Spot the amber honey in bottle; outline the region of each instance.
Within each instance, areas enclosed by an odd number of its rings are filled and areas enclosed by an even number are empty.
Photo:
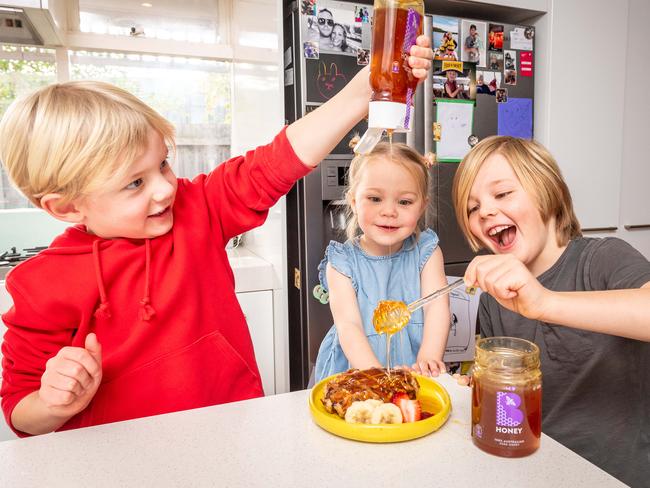
[[[422,32],[422,10],[421,2],[415,1],[377,1],[374,12],[370,84],[373,90],[372,101],[389,101],[407,104],[407,95],[409,91],[413,92],[417,87],[418,80],[413,75],[408,63],[408,57],[411,46],[415,44],[415,40]]]
[[[412,124],[414,96],[418,81],[413,74],[408,62],[410,50],[423,30],[424,8],[423,0],[375,0],[374,4],[370,76],[372,95],[369,106],[368,129],[355,147],[354,152],[358,154],[369,154],[386,131],[391,141],[393,132],[405,132],[410,130]]]
[[[502,457],[522,457],[532,453],[539,448],[541,433],[541,405],[542,389],[539,356],[539,348],[531,342],[522,339],[507,337],[482,338],[477,342],[473,377],[472,398],[472,436],[474,444],[486,452]]]

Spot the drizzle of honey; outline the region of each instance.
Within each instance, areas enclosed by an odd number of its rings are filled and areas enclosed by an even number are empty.
[[[388,136],[389,142],[389,143],[392,147],[392,138],[394,131],[394,129],[386,129],[386,132]]]

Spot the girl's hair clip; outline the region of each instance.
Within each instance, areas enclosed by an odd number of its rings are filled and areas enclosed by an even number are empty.
[[[358,133],[355,133],[348,143],[349,148],[352,150],[354,150],[354,149],[360,140],[360,137]]]
[[[423,157],[423,160],[426,167],[429,168],[433,167],[436,163],[437,158],[435,153],[431,152],[427,152]]]

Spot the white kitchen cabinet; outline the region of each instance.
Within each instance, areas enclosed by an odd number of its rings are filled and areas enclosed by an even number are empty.
[[[267,396],[275,393],[274,342],[273,315],[273,295],[271,290],[260,291],[237,293],[236,295],[243,311],[250,331],[256,357],[262,380],[264,391]]]
[[[559,164],[572,194],[576,214],[582,227],[588,229],[617,228],[619,224],[621,167],[623,147],[624,89],[626,70],[631,64],[626,62],[628,19],[628,1],[616,2],[615,6],[607,0],[572,0],[553,2],[551,16],[544,20],[548,27],[548,32],[541,32],[537,40],[547,45],[536,56],[538,69],[545,69],[546,85],[540,84],[539,89],[546,92],[546,97],[538,102],[545,103],[548,114],[547,127],[542,128],[549,137],[545,142]],[[619,33],[618,42],[603,42],[603,32]],[[610,75],[606,60],[617,60]],[[567,56],[568,45],[575,51],[576,56]],[[644,99],[637,94],[632,94],[636,103]],[[634,84],[645,78],[639,77]]]

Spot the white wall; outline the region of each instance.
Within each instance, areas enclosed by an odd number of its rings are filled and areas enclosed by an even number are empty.
[[[646,52],[646,25],[650,18],[650,3],[645,0],[563,0],[550,2],[548,13],[534,22],[537,31],[536,46],[535,134],[537,139],[548,147],[558,161],[572,193],[577,214],[583,228],[613,228],[606,231],[586,232],[590,236],[616,236],[626,240],[650,259],[650,228],[630,231],[624,227],[629,224],[650,224],[650,208],[646,196],[650,190],[650,166],[645,148],[647,119],[650,107],[642,86],[650,77]],[[521,1],[521,7],[527,7],[529,2]]]
[[[248,150],[271,141],[284,125],[282,54],[279,43],[282,38],[282,2],[266,0],[258,2],[235,2],[233,16],[237,31],[233,35],[238,39],[243,32],[261,32],[276,35],[276,48],[268,52],[268,64],[234,63],[234,77],[232,139],[232,155],[241,154]],[[274,266],[273,299],[274,347],[275,351],[275,393],[289,392],[289,357],[287,316],[286,241],[285,198],[283,198],[271,209],[265,225],[246,233],[244,246]]]

